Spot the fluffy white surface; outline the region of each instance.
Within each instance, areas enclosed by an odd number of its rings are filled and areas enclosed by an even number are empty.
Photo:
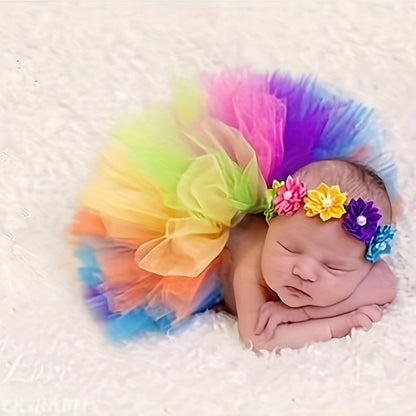
[[[415,265],[415,230],[416,178],[415,171],[416,115],[416,8],[414,2],[286,2],[280,2],[72,3],[0,2],[0,415],[256,415],[372,415],[415,414],[416,410]],[[171,337],[155,336],[118,346],[106,340],[84,306],[75,270],[76,266],[63,234],[77,203],[78,196],[94,162],[97,150],[105,141],[107,129],[118,116],[167,95],[171,72],[185,73],[246,64],[257,70],[279,69],[317,74],[321,79],[353,93],[360,100],[379,111],[393,135],[405,209],[390,262],[400,280],[398,297],[370,332],[356,331],[350,337],[260,357],[240,346],[235,321],[227,315],[208,313],[199,316],[185,332]]]

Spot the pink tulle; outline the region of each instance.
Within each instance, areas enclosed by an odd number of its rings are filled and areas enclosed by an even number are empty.
[[[259,166],[263,178],[268,178],[276,165],[280,164],[283,159],[283,136],[286,117],[286,106],[284,102],[269,93],[267,80],[265,76],[250,74],[244,70],[238,71],[225,71],[219,74],[206,74],[202,76],[202,85],[205,90],[209,114],[213,117],[238,130],[254,149],[256,153]]]

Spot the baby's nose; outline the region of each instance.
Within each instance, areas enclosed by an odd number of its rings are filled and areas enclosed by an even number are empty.
[[[292,273],[297,276],[301,278],[302,280],[306,280],[314,282],[318,279],[318,268],[315,260],[306,256],[299,256],[296,260],[293,266]]]

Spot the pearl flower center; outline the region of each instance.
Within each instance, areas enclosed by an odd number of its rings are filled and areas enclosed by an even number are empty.
[[[357,217],[356,221],[359,226],[362,226],[366,225],[367,221],[366,217],[362,215],[361,215]]]
[[[386,249],[387,245],[385,242],[380,242],[382,243],[377,243],[376,246],[377,249],[381,251],[384,251]]]
[[[283,196],[284,200],[289,200],[291,199],[293,194],[292,193],[292,192],[288,190],[284,192]]]
[[[327,197],[322,198],[322,206],[325,208],[327,208],[331,206],[332,204],[332,200],[330,196],[325,196]]]

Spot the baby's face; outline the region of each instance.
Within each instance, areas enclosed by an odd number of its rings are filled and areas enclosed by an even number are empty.
[[[334,219],[324,222],[318,217],[306,217],[304,210],[299,210],[292,216],[278,216],[271,221],[267,234],[262,255],[262,272],[266,283],[279,297],[286,304],[291,307],[300,307],[308,305],[323,306],[329,306],[348,298],[370,270],[372,264],[364,259],[365,244],[351,236],[342,227],[341,220]]]

